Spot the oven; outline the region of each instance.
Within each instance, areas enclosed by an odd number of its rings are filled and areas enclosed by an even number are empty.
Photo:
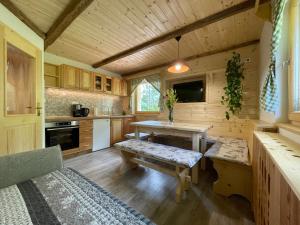
[[[63,151],[71,149],[78,148],[79,146],[79,121],[68,121],[66,122],[56,122],[46,123],[45,126],[46,143],[46,147],[49,147],[54,146],[60,144],[61,148]]]

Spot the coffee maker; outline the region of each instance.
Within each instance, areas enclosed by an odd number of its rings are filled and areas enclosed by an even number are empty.
[[[74,104],[73,103],[72,108],[73,117],[81,117],[82,115],[81,116],[81,111],[82,105],[80,104]]]

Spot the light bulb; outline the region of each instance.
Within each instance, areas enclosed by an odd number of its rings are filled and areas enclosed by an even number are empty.
[[[175,65],[175,69],[178,71],[180,71],[182,67],[183,66],[179,63],[178,63]]]

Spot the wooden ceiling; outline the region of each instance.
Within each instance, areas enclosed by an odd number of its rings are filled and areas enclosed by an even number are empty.
[[[124,0],[94,0],[64,31],[47,49],[48,52],[89,64],[93,64],[121,52],[172,31],[183,27],[196,21],[245,1],[244,0]],[[259,39],[263,22],[253,14],[255,10],[251,9],[196,30],[184,35],[180,42],[180,57],[187,57],[219,49],[249,41]],[[171,39],[103,66],[102,68],[122,74],[127,74],[139,70],[174,60],[177,53],[177,45],[175,40]],[[46,33],[72,0],[10,0],[20,10],[41,30]]]

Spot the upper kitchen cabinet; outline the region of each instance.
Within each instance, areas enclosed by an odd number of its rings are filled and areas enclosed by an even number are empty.
[[[113,81],[112,90],[112,94],[117,95],[121,95],[121,79],[117,78],[113,78],[112,81]]]
[[[123,96],[127,96],[128,94],[127,81],[125,80],[121,80],[121,91],[120,95]]]
[[[45,87],[60,87],[60,81],[58,69],[58,66],[56,65],[45,63],[44,66],[44,71]]]
[[[104,76],[98,73],[94,73],[93,77],[94,79],[94,91],[100,92],[104,91]]]
[[[105,84],[104,82],[105,86],[104,87],[104,91],[108,93],[112,93],[112,87],[113,89],[112,85],[113,87],[113,81],[111,77],[106,76],[105,79]]]
[[[85,70],[80,70],[80,89],[83,90],[88,91],[92,91],[93,89],[93,73]]]
[[[80,87],[80,69],[71,66],[65,65],[60,65],[59,68],[59,72],[61,79],[61,86],[62,88],[75,89],[79,89]]]

